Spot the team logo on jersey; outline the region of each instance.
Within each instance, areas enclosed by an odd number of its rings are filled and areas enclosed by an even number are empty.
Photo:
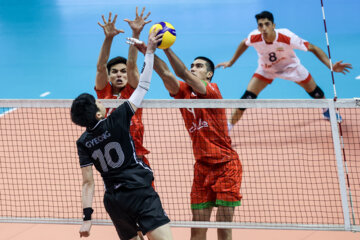
[[[284,48],[283,47],[279,47],[275,50],[279,52],[285,51],[284,50]]]
[[[192,92],[191,95],[192,97],[196,97],[198,95],[194,92]]]
[[[209,127],[208,122],[204,121],[200,118],[199,121],[198,125],[196,122],[193,122],[191,127],[189,128],[189,132],[192,133],[205,127]]]

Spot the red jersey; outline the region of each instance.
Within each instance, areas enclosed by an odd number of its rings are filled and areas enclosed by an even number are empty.
[[[228,134],[227,120],[226,118],[225,109],[215,108],[182,108],[180,110],[193,144],[193,152],[196,160],[210,164],[214,164],[226,162],[233,160],[238,159],[238,155],[235,150],[232,149],[231,144],[231,140]],[[195,93],[189,85],[179,80],[180,84],[180,88],[178,94],[172,97],[176,99],[223,99],[216,83],[208,83],[206,87],[206,94],[202,95],[198,93]]]
[[[142,118],[142,109],[138,108],[134,116],[132,117],[130,127],[130,133],[132,137],[134,142],[137,155],[145,155],[149,153],[150,153],[143,145],[144,125],[143,127]],[[100,90],[95,89],[98,98],[101,99],[129,99],[131,95],[134,91],[136,89],[132,88],[128,83],[122,90],[119,95],[114,95],[110,83],[107,83],[106,87],[104,89]],[[107,116],[113,112],[116,108],[107,108],[106,111],[106,116]]]

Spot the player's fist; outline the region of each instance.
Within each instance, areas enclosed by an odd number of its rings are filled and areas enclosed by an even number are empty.
[[[88,237],[90,234],[90,230],[92,225],[91,220],[87,221],[84,221],[79,231],[80,235],[80,237]]]

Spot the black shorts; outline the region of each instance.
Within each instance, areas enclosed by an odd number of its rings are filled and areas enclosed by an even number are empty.
[[[137,236],[137,231],[141,231],[144,235],[150,231],[154,230],[157,228],[170,222],[162,206],[159,196],[151,186],[144,188],[132,189],[120,188],[113,192],[105,192],[104,199],[104,205],[114,225],[121,240],[127,240]]]

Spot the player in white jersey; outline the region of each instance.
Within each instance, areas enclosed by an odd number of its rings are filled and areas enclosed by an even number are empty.
[[[274,19],[272,13],[264,11],[254,16],[257,20],[258,29],[251,32],[248,37],[241,42],[231,60],[227,62],[219,63],[216,68],[221,67],[226,68],[232,66],[241,55],[246,51],[249,46],[253,46],[256,50],[258,54],[258,67],[250,81],[245,92],[241,98],[244,99],[255,99],[264,88],[276,78],[280,78],[292,81],[298,84],[313,98],[318,99],[325,98],[324,93],[321,89],[315,82],[311,75],[307,70],[300,62],[299,58],[295,54],[294,49],[312,52],[320,61],[330,68],[330,61],[326,54],[318,47],[299,37],[287,29],[275,29]],[[344,74],[352,68],[351,64],[340,61],[333,64],[333,72],[341,72]],[[235,109],[228,124],[229,130],[239,121],[242,116],[245,109]],[[325,119],[329,119],[329,109],[324,109],[323,115]],[[338,121],[341,121],[341,116],[338,115]]]

